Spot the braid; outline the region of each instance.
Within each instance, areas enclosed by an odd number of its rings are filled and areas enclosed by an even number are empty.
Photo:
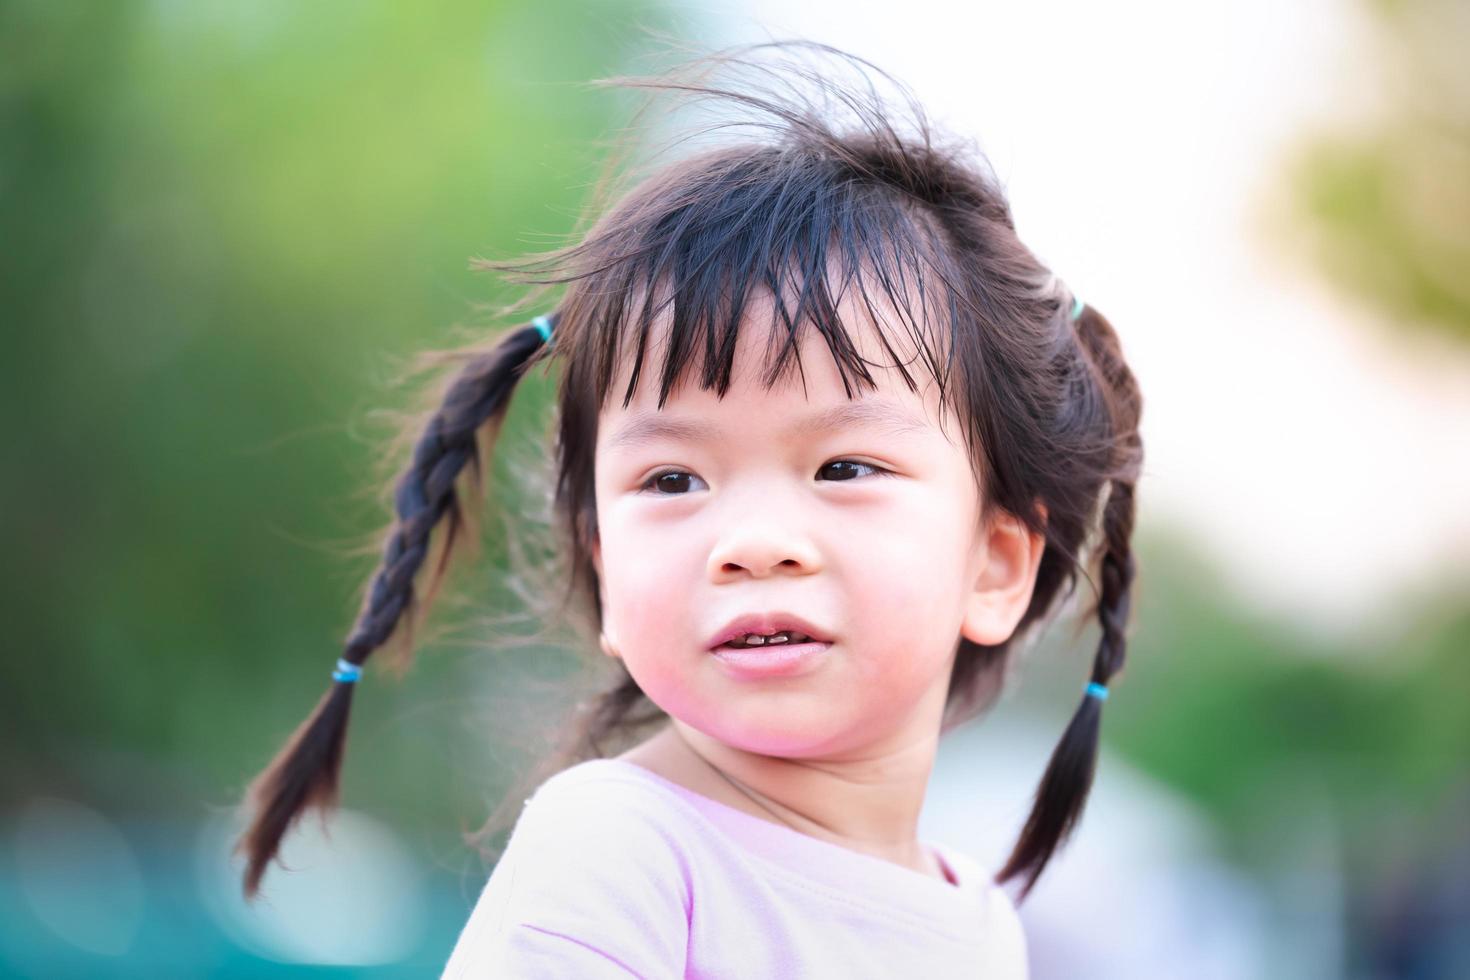
[[[413,613],[417,607],[415,579],[429,554],[432,532],[447,513],[450,520],[423,607],[430,605],[447,568],[453,546],[469,518],[454,484],[469,463],[476,489],[480,486],[482,461],[476,435],[485,428],[497,430],[504,419],[513,389],[547,339],[554,315],[512,332],[494,348],[473,357],[454,379],[417,440],[411,463],[398,480],[394,501],[395,519],[388,532],[382,559],[369,584],[341,659],[350,667],[360,665],[394,635],[400,623],[405,624],[404,662],[411,656]],[[244,892],[247,899],[254,899],[263,875],[287,831],[309,806],[325,810],[335,806],[356,671],[339,670],[330,689],[247,790],[247,802],[255,805],[255,818],[235,847],[247,855]]]
[[[1087,362],[1091,376],[1102,385],[1109,411],[1113,457],[1110,474],[1103,488],[1107,496],[1102,515],[1100,595],[1091,613],[1101,622],[1101,636],[1091,672],[1091,683],[1104,686],[1122,670],[1126,656],[1126,635],[1136,566],[1130,543],[1135,516],[1135,486],[1141,470],[1142,445],[1138,430],[1142,401],[1139,386],[1123,358],[1116,332],[1099,312],[1078,302],[1076,321],[1079,353]],[[1101,697],[1085,694],[1049,762],[1022,833],[1004,867],[994,877],[999,883],[1024,874],[1020,898],[1025,899],[1051,857],[1080,821],[1093,782],[1099,746],[1104,690]]]

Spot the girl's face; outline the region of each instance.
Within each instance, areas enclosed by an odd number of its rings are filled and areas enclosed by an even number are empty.
[[[760,312],[741,332],[730,390],[723,399],[690,383],[675,389],[659,412],[656,387],[666,321],[655,320],[638,392],[625,410],[621,404],[630,366],[625,362],[599,419],[595,472],[599,540],[592,551],[601,582],[605,639],[648,697],[674,718],[732,747],[787,759],[854,755],[936,738],[959,636],[990,644],[1006,639],[1026,606],[1039,557],[1012,536],[999,538],[979,527],[979,502],[969,459],[951,413],[940,431],[937,395],[905,332],[889,330],[890,343],[906,358],[921,392],[909,392],[874,331],[849,304],[838,311],[845,324],[865,323],[857,342],[880,388],[860,389],[849,400],[829,351],[813,330],[802,332],[800,367],[767,392],[760,384],[769,315]],[[710,652],[715,634],[739,615],[793,613],[832,638],[830,646],[794,675],[754,677],[732,669]]]

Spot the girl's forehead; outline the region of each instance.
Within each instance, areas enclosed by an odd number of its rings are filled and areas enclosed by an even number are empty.
[[[869,307],[851,296],[850,289],[834,307],[832,321],[824,329],[841,331],[834,346],[849,348],[873,382],[869,385],[852,366],[843,372],[821,327],[809,320],[797,324],[795,336],[777,311],[769,294],[751,296],[729,351],[714,350],[713,357],[729,361],[729,388],[722,399],[714,387],[705,391],[701,384],[712,348],[703,326],[693,329],[694,335],[683,339],[677,372],[662,409],[754,400],[803,400],[814,403],[875,397],[938,408],[938,384],[925,363],[937,356],[920,348],[936,346],[934,325],[917,322],[908,311]],[[639,326],[635,320],[624,325],[612,379],[600,416],[605,419],[636,411],[657,409],[674,321],[666,306],[652,317],[640,359],[637,355]],[[636,364],[638,376],[626,409],[623,404]]]
[[[771,322],[769,310],[754,309],[743,319],[736,339],[728,389],[722,396],[715,387],[701,387],[703,350],[692,349],[661,408],[658,403],[672,319],[664,315],[653,320],[632,398],[625,407],[623,403],[634,361],[632,349],[625,350],[598,420],[598,444],[605,448],[638,430],[665,431],[671,418],[675,428],[696,428],[705,421],[708,432],[749,431],[752,426],[771,431],[789,432],[793,423],[808,422],[813,431],[865,423],[908,436],[941,433],[952,443],[960,444],[952,415],[946,417],[938,384],[917,352],[916,339],[906,327],[874,321],[861,305],[844,304],[836,310],[845,334],[872,380],[872,385],[850,370],[846,382],[829,345],[814,324],[803,323],[779,376],[770,377],[790,333],[783,321]],[[894,361],[905,366],[912,388]]]

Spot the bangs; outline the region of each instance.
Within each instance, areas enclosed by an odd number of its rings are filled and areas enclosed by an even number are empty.
[[[674,389],[690,380],[723,398],[731,383],[739,331],[755,319],[754,308],[765,304],[770,310],[761,385],[768,390],[793,369],[802,370],[796,343],[804,324],[817,331],[834,360],[850,400],[858,387],[876,388],[875,380],[854,336],[864,325],[843,322],[838,309],[845,299],[872,328],[910,391],[918,386],[907,365],[919,357],[939,390],[941,406],[947,401],[953,354],[954,306],[939,270],[943,254],[934,224],[919,209],[876,186],[861,183],[835,161],[799,156],[775,147],[689,160],[660,188],[659,201],[629,201],[616,238],[616,256],[582,282],[585,306],[579,311],[577,355],[588,357],[598,407],[607,406],[619,368],[632,362],[628,383],[621,395],[624,408],[631,402],[653,347],[662,347],[662,363],[655,362],[660,410]],[[655,320],[667,328],[653,337]]]

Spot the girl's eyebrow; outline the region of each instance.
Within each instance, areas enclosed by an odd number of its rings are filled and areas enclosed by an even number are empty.
[[[922,433],[932,428],[929,422],[918,418],[905,409],[888,400],[868,398],[839,405],[801,418],[786,427],[787,437],[800,437],[823,432],[861,427],[884,428],[892,435],[906,435]],[[723,436],[723,430],[715,424],[694,419],[682,419],[654,411],[642,411],[635,414],[609,438],[606,447],[609,452],[637,447],[660,439],[679,442],[717,441]]]

